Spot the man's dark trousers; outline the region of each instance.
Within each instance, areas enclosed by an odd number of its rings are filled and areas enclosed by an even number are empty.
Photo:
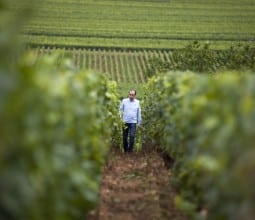
[[[133,150],[135,136],[136,130],[136,123],[125,123],[123,129],[123,139],[124,151],[127,152],[132,152]],[[128,134],[129,136],[129,143],[128,140]]]

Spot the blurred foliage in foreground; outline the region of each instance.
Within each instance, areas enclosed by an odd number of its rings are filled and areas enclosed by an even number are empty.
[[[104,163],[110,144],[112,133],[111,125],[116,115],[115,104],[119,102],[115,92],[117,86],[113,83],[109,83],[103,75],[89,72],[80,72],[67,60],[60,60],[57,55],[35,59],[33,53],[22,54],[18,41],[16,28],[20,18],[6,19],[10,18],[6,2],[0,1],[1,20],[0,39],[0,166],[0,220],[29,219],[62,219],[82,219],[98,203],[98,190],[101,177],[101,168]]]
[[[179,195],[176,199],[176,205],[195,219],[204,219],[213,220],[218,219],[241,220],[250,220],[255,218],[255,171],[255,151],[254,147],[255,139],[255,77],[254,73],[229,72],[212,75],[204,75],[187,72],[170,72],[163,75],[151,78],[145,91],[144,122],[147,134],[157,146],[161,146],[175,161],[173,169],[173,183],[178,189]],[[201,215],[197,214],[199,210]]]

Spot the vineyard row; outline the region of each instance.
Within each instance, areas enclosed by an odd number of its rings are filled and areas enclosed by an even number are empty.
[[[172,52],[165,50],[150,50],[122,51],[113,49],[109,50],[105,49],[70,49],[68,48],[62,49],[46,47],[38,47],[33,50],[36,56],[39,56],[45,54],[51,54],[55,52],[59,53],[62,58],[67,58],[71,59],[76,66],[81,69],[88,69],[97,72],[101,73],[108,74],[110,79],[119,82],[141,83],[146,82],[147,78],[146,72],[149,66],[149,60],[154,57],[160,58],[163,61],[169,62],[172,58]]]

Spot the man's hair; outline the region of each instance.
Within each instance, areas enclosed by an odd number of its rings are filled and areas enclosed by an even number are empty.
[[[134,91],[136,96],[136,91],[135,89],[131,89],[130,88],[129,93],[132,91]]]

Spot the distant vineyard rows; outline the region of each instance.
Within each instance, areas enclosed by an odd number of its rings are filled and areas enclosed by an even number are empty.
[[[108,74],[110,79],[119,82],[129,82],[140,83],[146,82],[147,78],[147,71],[149,66],[149,60],[156,57],[162,59],[162,61],[170,61],[172,57],[172,52],[169,50],[123,50],[109,49],[111,50],[103,49],[65,49],[61,48],[61,49],[46,47],[40,47],[33,49],[37,57],[43,54],[51,54],[56,51],[64,58],[70,58],[78,68],[83,69],[89,69],[98,72]]]

